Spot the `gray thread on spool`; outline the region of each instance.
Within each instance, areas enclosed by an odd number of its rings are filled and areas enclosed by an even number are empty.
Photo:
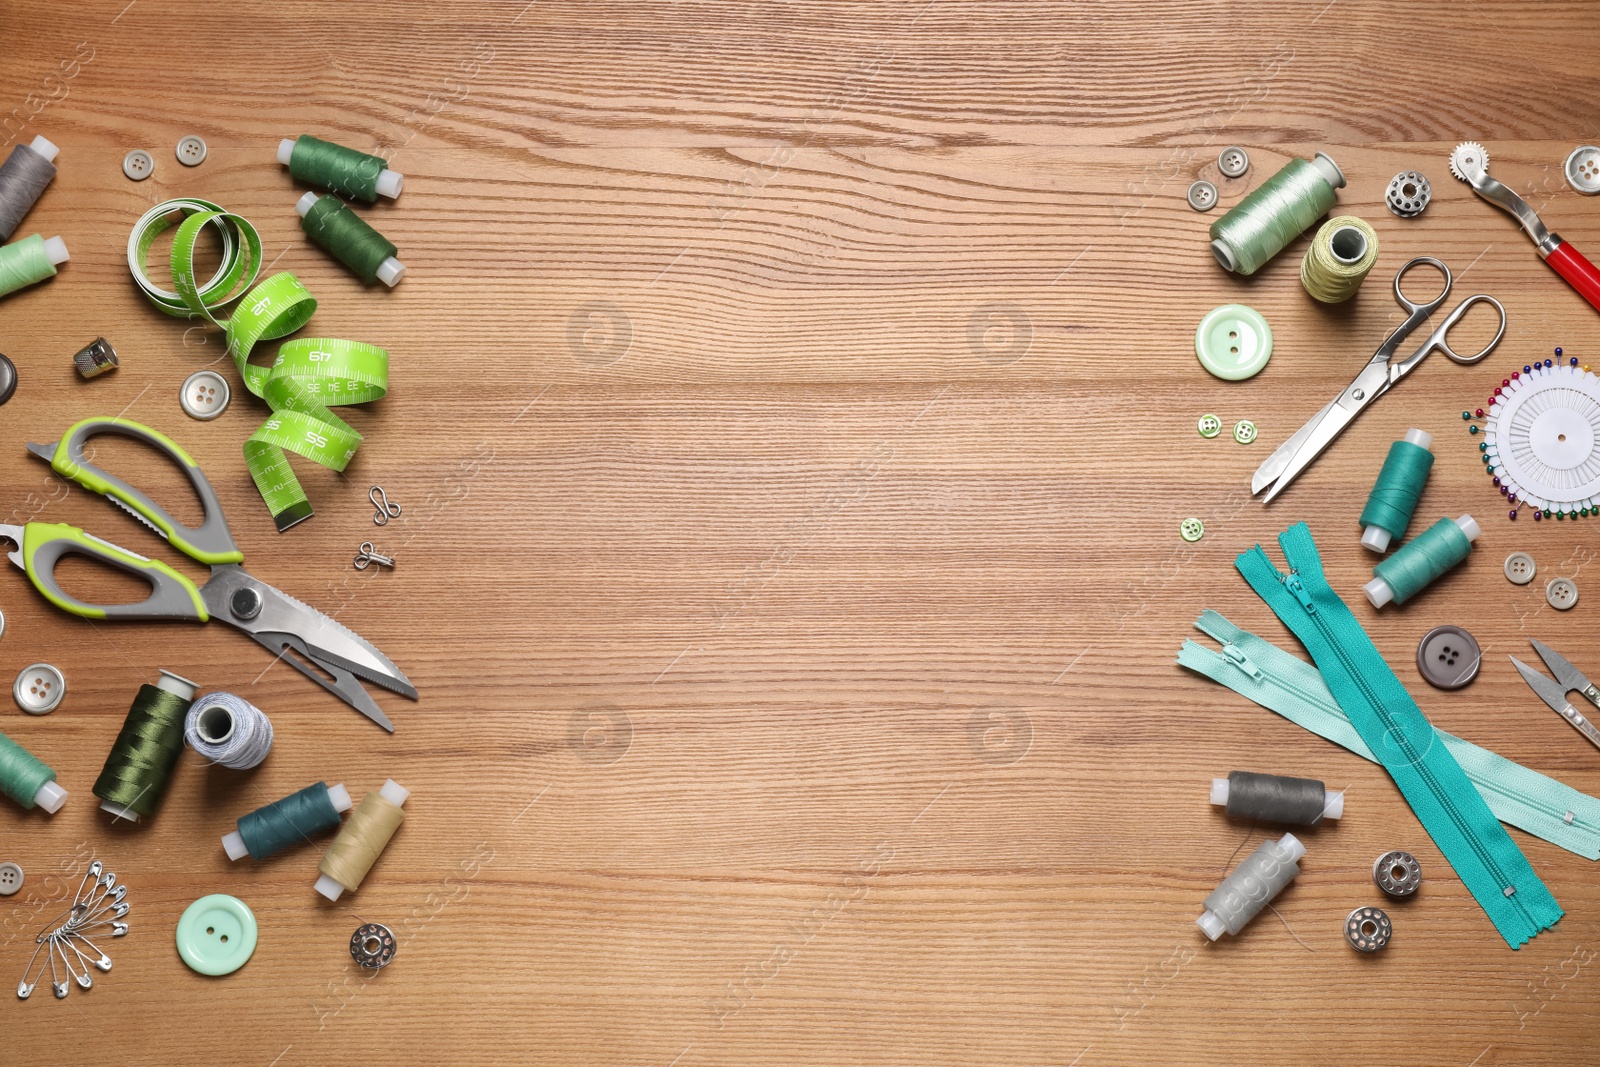
[[[1216,914],[1230,934],[1236,935],[1299,874],[1298,864],[1291,860],[1277,841],[1268,840],[1264,842],[1231,873],[1203,902],[1204,908]]]
[[[1226,811],[1229,817],[1253,819],[1284,824],[1310,826],[1320,822],[1325,811],[1326,789],[1321,781],[1235,770],[1228,775],[1229,788]]]
[[[269,754],[273,739],[273,729],[267,715],[252,704],[230,693],[213,692],[195,701],[186,715],[185,740],[196,753],[219,765],[233,769],[248,769],[259,765]]]
[[[37,201],[57,172],[56,166],[27,145],[17,144],[0,169],[0,241],[8,240]]]

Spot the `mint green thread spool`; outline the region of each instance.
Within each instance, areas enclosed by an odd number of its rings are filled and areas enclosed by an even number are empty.
[[[58,235],[47,240],[36,234],[0,248],[0,298],[56,275],[56,265],[68,261],[69,255],[65,241]]]
[[[394,255],[398,249],[335,196],[323,196],[308,192],[296,203],[296,210],[302,217],[302,229],[319,245],[368,283],[378,279],[391,288],[403,278],[406,268]]]
[[[403,174],[387,169],[386,161],[381,158],[307,135],[294,140],[285,139],[280,142],[277,157],[280,163],[290,168],[291,177],[368,203],[374,203],[379,195],[392,199],[397,198],[403,189]]]
[[[1403,539],[1435,459],[1430,450],[1432,437],[1428,432],[1413,428],[1391,446],[1359,520],[1364,529],[1360,544],[1375,552],[1386,552],[1392,541]]]
[[[1482,530],[1469,514],[1454,520],[1443,518],[1406,544],[1392,556],[1374,566],[1375,577],[1364,586],[1364,592],[1375,608],[1381,608],[1391,602],[1403,604],[1467,557]]]
[[[1256,272],[1335,205],[1335,190],[1347,184],[1344,176],[1330,156],[1318,151],[1312,161],[1294,158],[1210,227],[1211,249],[1218,262],[1229,271],[1248,276]]]
[[[51,814],[59,810],[68,796],[68,792],[56,783],[56,772],[35,757],[19,744],[0,732],[0,790],[27,810],[38,807]]]

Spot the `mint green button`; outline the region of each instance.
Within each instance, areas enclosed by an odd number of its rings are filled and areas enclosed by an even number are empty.
[[[252,911],[241,899],[225,894],[213,894],[198,899],[185,910],[177,925],[176,940],[179,953],[185,964],[198,973],[214,976],[226,975],[239,969],[249,960],[257,944],[257,921]]]
[[[1273,342],[1270,327],[1262,315],[1250,307],[1239,304],[1227,304],[1215,308],[1202,319],[1195,333],[1195,350],[1200,362],[1209,373],[1224,380],[1240,380],[1252,377],[1264,367],[1270,358]]]

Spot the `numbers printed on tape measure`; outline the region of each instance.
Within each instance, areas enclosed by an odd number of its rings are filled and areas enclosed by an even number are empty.
[[[318,447],[326,447],[329,443],[328,438],[313,431],[307,430],[304,434],[305,439],[310,443]]]

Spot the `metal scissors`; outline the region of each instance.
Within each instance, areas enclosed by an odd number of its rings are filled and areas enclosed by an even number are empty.
[[[1355,380],[1277,450],[1256,471],[1252,480],[1252,495],[1267,491],[1262,503],[1269,503],[1331,444],[1356,416],[1414,368],[1436,349],[1458,364],[1475,364],[1488,356],[1502,339],[1506,325],[1505,309],[1496,299],[1483,293],[1469,296],[1452,310],[1416,351],[1401,360],[1395,356],[1401,344],[1446,301],[1453,281],[1448,267],[1437,258],[1423,256],[1407,261],[1395,275],[1393,288],[1396,299],[1408,313],[1406,318],[1384,341]],[[1498,330],[1482,351],[1468,357],[1455,352],[1448,343],[1448,332],[1473,306],[1481,302],[1491,304],[1499,315]],[[1401,291],[1404,275],[1421,263],[1437,269],[1443,276],[1443,289],[1430,300],[1418,304]]]
[[[384,654],[335,620],[251,576],[240,566],[243,554],[234,541],[220,503],[202,470],[178,445],[160,433],[130,420],[97,418],[78,422],[57,444],[26,446],[62,477],[106,497],[192,559],[211,566],[211,578],[200,587],[165,563],[138,555],[69,525],[29,522],[24,526],[0,525],[0,538],[18,546],[9,556],[48,600],[65,611],[90,619],[223,621],[237,628],[388,731],[394,727],[360,682],[362,678],[414,700],[418,691]],[[165,454],[185,473],[203,508],[203,520],[198,527],[186,527],[137,488],[92,464],[84,455],[85,442],[102,433],[133,438]],[[142,578],[152,586],[150,596],[140,603],[105,605],[86,603],[62,590],[54,571],[65,555],[81,555]]]

